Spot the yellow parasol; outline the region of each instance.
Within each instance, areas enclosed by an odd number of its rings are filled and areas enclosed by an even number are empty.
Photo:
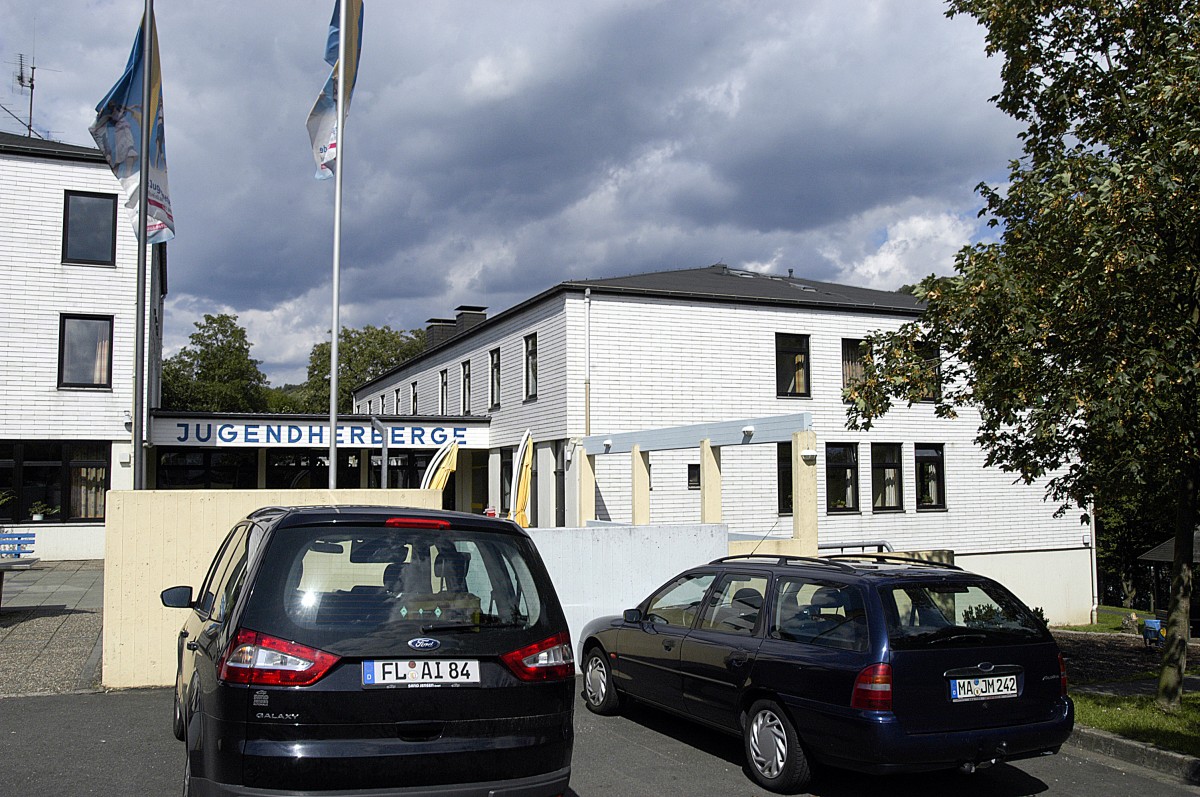
[[[450,475],[456,470],[458,446],[457,442],[449,442],[438,449],[426,469],[422,482],[421,489],[444,490]]]
[[[527,429],[518,448],[514,460],[514,469],[511,490],[512,502],[509,519],[513,520],[523,527],[529,527],[529,519],[527,511],[531,489],[533,446],[531,432]]]

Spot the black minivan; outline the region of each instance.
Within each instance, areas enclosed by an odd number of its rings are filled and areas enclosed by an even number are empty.
[[[406,508],[333,506],[259,509],[238,523],[226,537],[196,594],[189,585],[164,590],[163,605],[190,610],[179,636],[173,731],[186,745],[184,795],[499,795],[559,795],[567,792],[572,754],[574,661],[566,620],[544,565],[527,533],[513,522],[466,514]]]

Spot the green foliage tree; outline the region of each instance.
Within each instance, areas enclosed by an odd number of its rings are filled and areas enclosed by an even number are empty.
[[[368,325],[360,329],[343,327],[339,338],[338,399],[338,413],[352,412],[352,390],[384,373],[424,350],[425,330],[394,330],[387,325],[380,327]],[[330,342],[320,342],[311,349],[304,394],[305,410],[315,413],[329,413]]]
[[[189,336],[189,344],[163,362],[162,379],[162,403],[164,409],[186,411],[221,412],[263,412],[268,409],[266,376],[258,369],[259,361],[250,358],[250,345],[244,329],[237,324],[237,316],[228,314],[205,314],[202,322],[195,322],[196,331]]]
[[[873,336],[862,382],[848,390],[848,423],[865,428],[895,401],[920,399],[940,380],[939,414],[952,416],[957,405],[974,404],[982,415],[977,441],[987,450],[988,463],[1013,472],[1028,482],[1047,478],[1048,495],[1065,508],[1143,489],[1164,489],[1173,508],[1175,552],[1166,643],[1158,690],[1158,705],[1170,711],[1180,706],[1190,603],[1200,457],[1200,102],[1200,0],[949,0],[948,16],[967,15],[985,27],[987,53],[1003,57],[1001,93],[993,99],[1003,111],[1024,124],[1022,157],[1011,165],[1009,183],[1004,189],[980,185],[988,216],[1002,238],[961,250],[952,277],[924,279],[916,292],[928,305],[924,317],[893,334]],[[932,365],[924,355],[936,345],[945,359]]]

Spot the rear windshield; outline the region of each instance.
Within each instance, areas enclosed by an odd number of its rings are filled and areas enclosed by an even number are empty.
[[[1050,638],[1047,628],[1022,602],[995,582],[913,582],[882,588],[880,594],[892,649],[898,650],[940,646],[969,646],[1043,641]]]
[[[279,635],[343,655],[368,654],[420,634],[449,629],[465,632],[488,629],[528,630],[546,622],[548,579],[536,577],[531,567],[542,568],[530,542],[525,538],[494,533],[450,529],[436,530],[377,527],[297,527],[280,530],[270,541],[243,624],[256,630]]]

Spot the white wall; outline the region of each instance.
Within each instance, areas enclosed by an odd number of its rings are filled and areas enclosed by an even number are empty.
[[[697,524],[691,525],[632,526],[612,525],[578,528],[532,528],[528,530],[546,564],[567,617],[577,656],[582,626],[596,617],[620,613],[627,608],[632,608],[659,586],[681,571],[728,555],[727,527],[722,524]]]
[[[1048,622],[1052,624],[1085,624],[1089,622],[1093,591],[1093,572],[1090,548],[1077,548],[1068,550],[1025,552],[998,552],[956,555],[954,564],[967,570],[988,576],[1002,583],[1029,606],[1042,608]]]

